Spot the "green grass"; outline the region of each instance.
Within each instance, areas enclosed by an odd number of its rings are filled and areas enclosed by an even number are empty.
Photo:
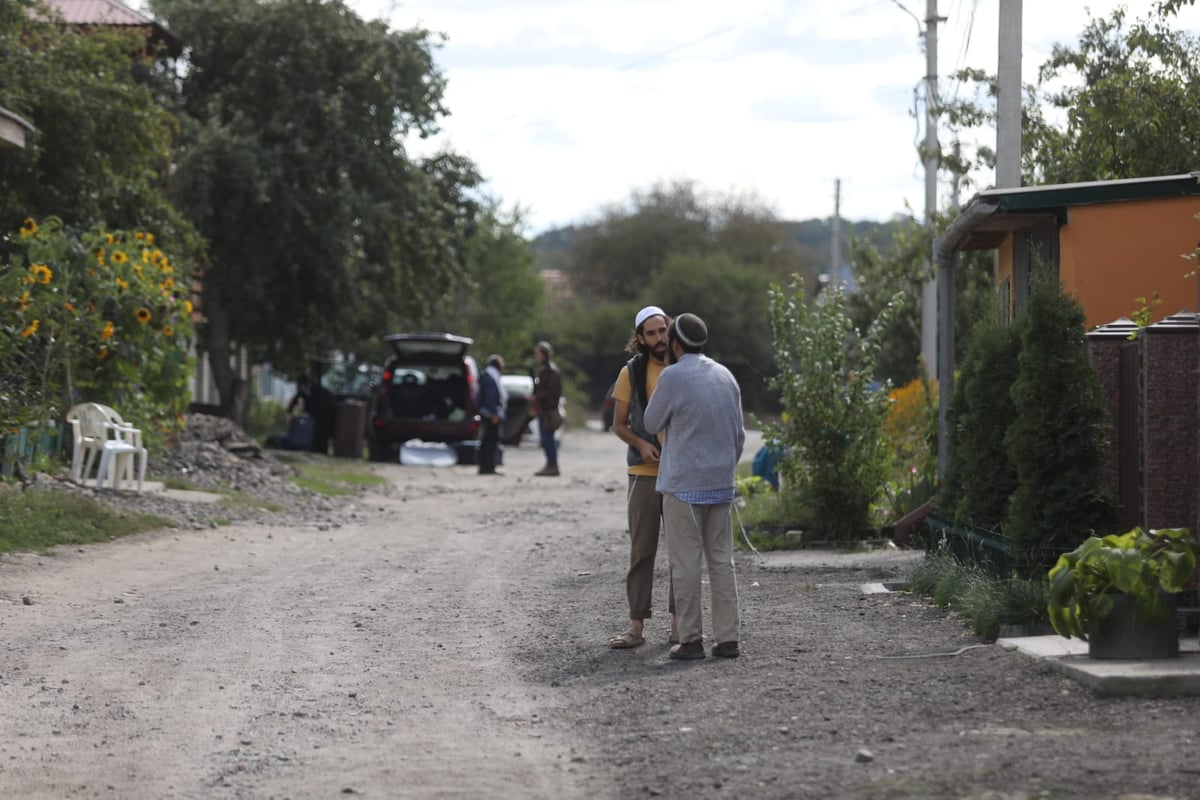
[[[917,565],[910,579],[910,591],[929,597],[935,605],[952,609],[969,621],[974,632],[988,639],[995,639],[1002,625],[1034,625],[1048,623],[1045,581],[1014,578],[997,578],[978,566],[962,562],[946,551],[930,551],[921,563]]]
[[[32,488],[23,491],[10,486],[0,486],[0,552],[48,552],[57,545],[74,545],[104,542],[123,536],[174,526],[170,520],[147,514],[128,514],[111,511],[87,497]]]
[[[387,479],[372,472],[369,467],[358,462],[320,460],[295,464],[301,475],[294,479],[295,483],[305,489],[328,496],[336,496],[352,494],[360,488],[387,484]]]

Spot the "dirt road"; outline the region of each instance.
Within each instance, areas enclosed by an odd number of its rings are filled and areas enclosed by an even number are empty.
[[[623,448],[612,435],[573,430],[562,451],[563,478],[533,478],[542,461],[536,448],[507,449],[502,477],[479,477],[469,468],[377,467],[393,484],[388,491],[358,499],[341,526],[239,527],[164,532],[0,562],[0,797],[9,798],[725,798],[1200,798],[1197,734],[1200,700],[1101,699],[1017,654],[983,646],[946,614],[902,593],[865,595],[861,583],[906,575],[903,557],[737,558],[744,624],[741,659],[668,662],[663,592],[645,647],[611,652],[603,642],[623,627],[625,550]]]

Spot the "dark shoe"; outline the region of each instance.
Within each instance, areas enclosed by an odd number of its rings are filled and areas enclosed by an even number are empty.
[[[668,654],[670,659],[685,660],[691,660],[702,659],[706,657],[702,641],[698,640],[690,642],[683,643],[673,646]]]
[[[729,641],[716,644],[712,649],[712,653],[713,657],[736,658],[740,655],[738,641]]]
[[[534,473],[535,476],[560,476],[559,468],[555,465],[549,465]]]

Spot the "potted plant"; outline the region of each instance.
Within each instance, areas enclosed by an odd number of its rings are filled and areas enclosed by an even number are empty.
[[[1089,538],[1076,549],[1061,556],[1049,573],[1048,613],[1052,626],[1060,635],[1087,640],[1092,658],[1158,658],[1178,656],[1178,632],[1174,595],[1187,587],[1194,578],[1197,562],[1198,543],[1187,528],[1176,528],[1145,531],[1136,527],[1125,533]]]

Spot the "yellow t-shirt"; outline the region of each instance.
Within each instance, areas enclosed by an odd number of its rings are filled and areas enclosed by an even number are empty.
[[[632,385],[627,364],[621,371],[616,382],[613,392],[614,399],[630,405],[632,398]],[[653,395],[659,376],[666,365],[657,363],[654,359],[648,359],[646,381],[647,400]],[[653,464],[640,464],[628,467],[628,474],[643,476],[658,476],[658,463]],[[661,433],[657,436],[661,449],[663,438]]]

